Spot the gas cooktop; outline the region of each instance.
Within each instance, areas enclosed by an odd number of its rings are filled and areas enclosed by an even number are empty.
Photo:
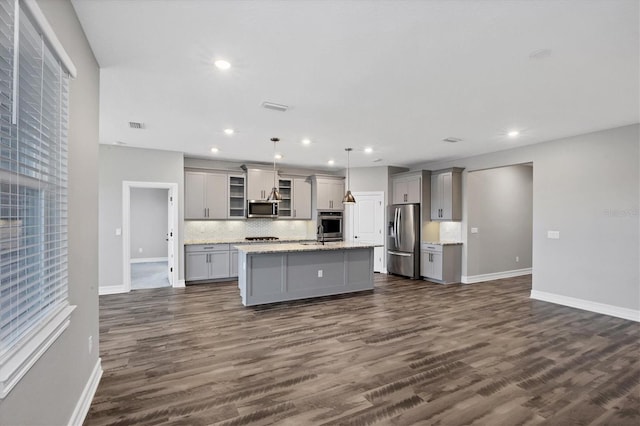
[[[245,237],[246,240],[251,241],[270,241],[279,240],[279,238],[277,237],[268,236],[266,237]]]

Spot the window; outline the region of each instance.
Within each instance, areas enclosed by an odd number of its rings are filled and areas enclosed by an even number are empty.
[[[4,397],[69,323],[69,317],[72,309],[67,300],[67,143],[69,85],[68,68],[61,62],[57,39],[46,32],[51,30],[34,1],[0,0],[0,398]]]

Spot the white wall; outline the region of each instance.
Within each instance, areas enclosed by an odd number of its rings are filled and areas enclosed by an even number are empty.
[[[467,235],[467,273],[469,277],[532,268],[533,180],[533,167],[524,165],[516,165],[467,173],[467,220],[468,224]],[[478,233],[471,233],[471,228],[476,228]]]
[[[99,284],[101,289],[114,286],[119,287],[123,285],[123,247],[122,236],[116,235],[115,230],[122,228],[122,181],[178,183],[177,201],[179,206],[179,245],[180,249],[178,255],[179,279],[184,280],[183,248],[183,209],[184,183],[183,154],[176,152],[133,148],[105,145],[100,145],[99,158]]]
[[[414,168],[435,169],[457,166],[467,168],[463,174],[463,238],[467,235],[468,202],[467,185],[468,171],[533,162],[533,290],[540,292],[584,301],[583,305],[603,311],[609,307],[640,317],[640,272],[638,266],[640,255],[640,222],[639,218],[640,178],[640,139],[639,124],[626,126],[490,154],[446,162],[419,164]],[[463,275],[467,275],[468,263],[467,243],[463,249]],[[547,239],[548,230],[560,231],[560,239]]]
[[[0,425],[67,425],[94,370],[99,373],[98,322],[98,243],[98,196],[97,162],[98,154],[98,122],[99,68],[69,0],[38,0],[39,5],[57,36],[77,68],[77,78],[70,80],[68,158],[68,255],[69,299],[71,304],[77,306],[71,316],[70,325],[28,372],[0,404]],[[94,340],[92,350],[87,349],[89,336]]]
[[[166,258],[168,253],[167,239],[168,221],[168,190],[153,188],[131,188],[130,193],[130,254],[132,259],[157,258]]]

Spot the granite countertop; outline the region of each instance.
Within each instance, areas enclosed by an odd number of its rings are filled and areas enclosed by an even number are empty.
[[[208,244],[266,244],[296,242],[311,241],[315,241],[315,239],[299,238],[281,238],[277,240],[267,241],[250,241],[243,238],[237,238],[213,238],[193,239],[185,240],[184,243],[185,245]]]
[[[464,243],[457,241],[422,241],[423,244],[442,245],[461,245]]]
[[[241,245],[235,246],[238,250],[249,254],[266,253],[292,252],[313,251],[342,250],[364,248],[372,248],[378,246],[373,244],[345,242],[327,242],[323,245],[315,242],[309,244],[297,243],[273,244],[263,244]]]

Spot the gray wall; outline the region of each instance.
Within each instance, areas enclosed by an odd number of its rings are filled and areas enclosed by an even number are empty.
[[[105,145],[100,145],[99,155],[99,287],[119,286],[123,285],[123,247],[122,236],[115,235],[116,228],[122,228],[122,181],[177,183],[178,187],[177,201],[179,206],[179,247],[183,248],[183,205],[184,183],[183,154],[178,152],[142,149]],[[184,280],[183,252],[180,248],[178,261],[179,269],[179,279]]]
[[[132,188],[130,192],[130,251],[132,259],[151,258],[166,258],[168,254],[168,248],[166,239],[168,227],[168,190],[152,188]]]
[[[0,425],[30,425],[34,424],[53,425],[67,424],[86,384],[98,360],[98,312],[97,263],[98,179],[97,175],[99,71],[98,66],[70,2],[66,0],[39,0],[38,3],[57,36],[77,68],[77,78],[70,81],[70,116],[68,145],[69,151],[68,244],[69,264],[69,295],[70,303],[77,306],[72,314],[70,325],[0,404]],[[88,336],[93,336],[93,351],[88,351]]]
[[[463,174],[463,238],[467,235],[468,197],[466,185],[469,171],[533,162],[533,289],[539,291],[635,310],[640,310],[640,271],[637,264],[640,254],[640,223],[639,219],[640,191],[640,125],[626,126],[454,161],[418,164],[414,168],[437,169],[456,166],[467,168]],[[467,275],[468,263],[467,243],[463,248],[463,275]],[[560,240],[547,239],[548,230],[560,231]]]
[[[467,175],[467,193],[468,213],[467,246],[468,254],[467,275],[472,276],[528,268],[532,267],[533,177],[533,166],[517,165],[472,172]],[[478,228],[478,233],[471,233],[471,227]]]
[[[388,167],[384,166],[379,167],[361,168],[354,168],[350,169],[350,188],[352,192],[383,191],[384,195],[385,207],[388,203],[389,189],[389,174]],[[347,184],[345,180],[345,185]]]

